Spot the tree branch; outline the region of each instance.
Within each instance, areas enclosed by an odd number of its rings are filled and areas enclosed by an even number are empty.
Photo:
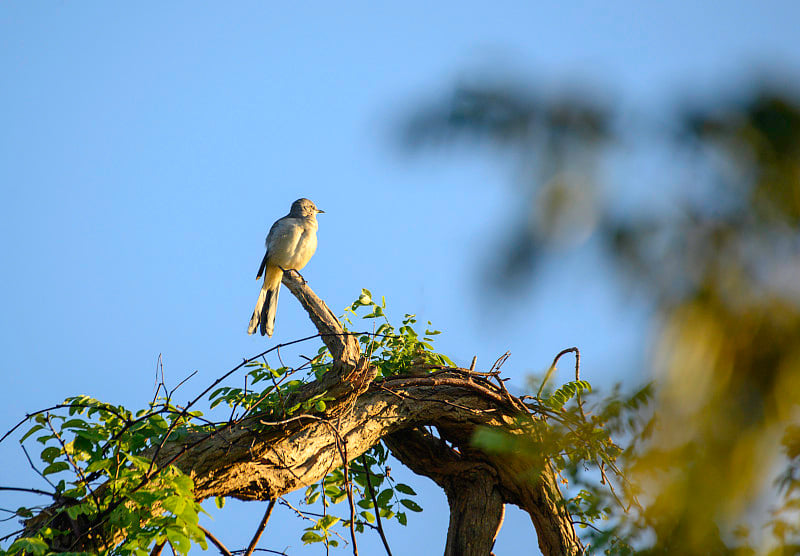
[[[232,556],[232,554],[219,539],[216,538],[209,530],[199,524],[198,527],[205,535],[218,549],[223,556]]]
[[[174,464],[193,479],[198,501],[213,496],[233,497],[243,500],[268,500],[272,501],[245,555],[252,556],[276,498],[321,480],[333,469],[357,458],[383,438],[396,457],[417,473],[430,477],[445,490],[452,510],[446,555],[483,556],[489,553],[502,520],[504,503],[514,503],[529,513],[538,533],[540,546],[544,555],[579,554],[581,547],[570,519],[559,507],[561,499],[553,471],[546,465],[537,480],[530,480],[530,465],[509,456],[498,457],[476,451],[470,442],[477,427],[499,427],[517,435],[512,425],[524,406],[503,388],[488,381],[495,375],[460,369],[432,369],[424,364],[407,376],[392,377],[373,384],[377,371],[360,352],[357,336],[347,332],[296,272],[284,272],[283,282],[303,305],[333,357],[333,368],[319,379],[301,387],[286,399],[286,408],[322,393],[334,398],[323,414],[297,415],[281,421],[267,421],[257,413],[210,432],[194,432],[166,442],[154,454],[153,470]],[[432,424],[450,445],[416,429]],[[65,534],[63,541],[74,550],[81,550],[80,536]],[[203,532],[226,556],[231,553],[208,531]],[[88,523],[89,530],[109,528],[108,523]],[[247,360],[224,375],[227,376],[241,368]]]
[[[244,556],[251,556],[257,545],[269,519],[276,503],[276,499],[274,498],[269,501],[268,506],[262,519],[249,545],[244,554]]]

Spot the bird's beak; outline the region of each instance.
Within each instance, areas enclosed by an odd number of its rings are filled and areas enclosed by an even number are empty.
[[[325,211],[320,209],[316,209],[316,212],[319,213],[325,213]]]

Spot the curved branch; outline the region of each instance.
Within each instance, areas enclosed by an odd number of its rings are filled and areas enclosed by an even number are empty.
[[[539,470],[539,480],[531,480],[530,464],[509,456],[499,457],[479,452],[470,445],[474,431],[481,426],[503,427],[513,434],[512,424],[524,406],[502,387],[489,382],[489,376],[460,369],[419,369],[419,373],[373,382],[377,372],[361,354],[356,336],[348,332],[296,272],[284,272],[283,281],[305,308],[334,358],[332,370],[293,393],[288,406],[324,392],[335,399],[323,413],[294,416],[279,422],[269,422],[255,414],[215,431],[192,433],[164,444],[153,463],[159,468],[172,463],[194,479],[197,500],[214,496],[233,497],[244,500],[272,500],[317,482],[343,463],[343,453],[350,462],[383,439],[398,459],[417,473],[432,477],[446,492],[452,509],[446,554],[470,556],[488,555],[502,520],[504,503],[514,503],[529,513],[538,534],[540,547],[545,555],[577,554],[582,550],[569,516],[559,509],[561,499],[553,471],[548,467]],[[417,431],[424,426],[436,426],[448,443]],[[65,540],[73,550],[81,549],[75,537]],[[96,523],[88,526],[102,528],[108,524]]]

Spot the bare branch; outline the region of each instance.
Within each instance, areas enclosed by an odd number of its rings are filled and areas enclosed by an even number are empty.
[[[371,481],[369,465],[365,458],[362,456],[360,460],[365,473],[367,488],[375,510],[378,531],[388,556],[392,556],[391,550],[384,532],[380,515],[380,509],[379,509],[375,493]]]
[[[198,525],[198,527],[205,535],[218,549],[223,556],[232,556],[232,554],[219,539],[218,539],[207,529],[201,525]]]
[[[276,499],[274,498],[270,500],[270,501],[263,517],[249,545],[244,554],[244,556],[251,556],[257,545],[269,519],[276,503]]]

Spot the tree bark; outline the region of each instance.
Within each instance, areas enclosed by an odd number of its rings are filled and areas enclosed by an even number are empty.
[[[546,466],[538,480],[529,480],[530,470],[516,457],[486,455],[469,445],[477,427],[508,427],[519,413],[521,403],[485,377],[465,369],[421,369],[416,373],[375,381],[376,371],[361,354],[356,337],[346,333],[326,305],[315,295],[296,272],[286,272],[283,281],[304,306],[334,357],[334,368],[320,380],[306,385],[294,394],[293,404],[323,392],[336,398],[323,413],[300,415],[276,424],[256,414],[235,425],[210,433],[194,433],[165,445],[156,458],[158,466],[172,462],[194,479],[197,500],[217,495],[245,500],[270,500],[317,482],[346,461],[354,460],[382,439],[400,461],[417,473],[432,478],[447,494],[451,512],[445,556],[488,556],[502,522],[505,502],[515,504],[530,514],[538,536],[540,548],[545,555],[578,554],[582,548],[568,515],[559,509],[560,494],[552,471]],[[80,549],[74,537],[65,539],[64,546]],[[440,439],[424,430],[424,426],[437,427]]]

